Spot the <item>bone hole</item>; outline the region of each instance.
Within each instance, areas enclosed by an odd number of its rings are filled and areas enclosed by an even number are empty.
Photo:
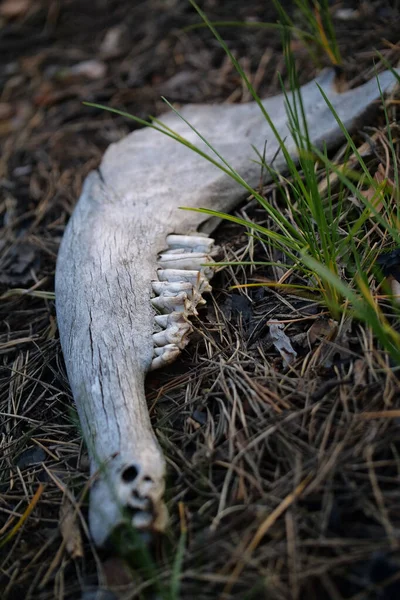
[[[149,476],[145,476],[143,479],[144,482],[148,483],[152,483],[153,481],[151,477]]]
[[[128,468],[127,466],[122,473],[122,477],[123,481],[127,483],[131,483],[135,480],[138,475],[138,470],[136,466],[131,464]]]

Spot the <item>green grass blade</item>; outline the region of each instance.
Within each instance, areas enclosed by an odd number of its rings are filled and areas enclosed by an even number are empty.
[[[180,594],[181,576],[184,558],[185,550],[186,545],[187,533],[186,529],[182,529],[181,532],[175,557],[173,564],[172,569],[170,584],[170,589],[169,600],[179,600]]]

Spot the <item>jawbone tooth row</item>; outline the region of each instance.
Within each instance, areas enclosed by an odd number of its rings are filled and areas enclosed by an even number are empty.
[[[155,315],[155,330],[153,334],[154,350],[154,357],[151,368],[153,370],[172,363],[187,344],[193,328],[187,317],[199,314],[196,309],[197,305],[206,304],[201,294],[212,290],[209,281],[213,274],[213,269],[206,264],[211,262],[217,250],[214,246],[214,240],[206,236],[198,235],[191,236],[170,234],[166,239],[168,249],[160,254],[158,260],[159,267],[157,271],[158,281],[152,281],[152,288],[155,295],[151,300],[153,307],[162,314]]]

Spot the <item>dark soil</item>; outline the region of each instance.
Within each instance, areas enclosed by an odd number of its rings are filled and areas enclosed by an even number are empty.
[[[335,349],[318,342],[310,354],[304,337],[319,313],[313,301],[260,290],[247,294],[227,291],[233,282],[245,282],[251,273],[229,267],[217,274],[214,297],[196,323],[197,334],[173,369],[148,378],[148,396],[154,423],[169,463],[168,500],[171,521],[167,536],[156,543],[152,556],[157,577],[167,589],[184,522],[188,528],[179,598],[356,600],[400,598],[400,463],[399,419],[364,419],[361,413],[397,408],[400,390],[397,372],[365,331],[353,324],[341,323]],[[106,104],[145,118],[164,112],[163,95],[173,102],[244,102],[251,98],[208,29],[184,29],[200,20],[187,0],[25,0],[0,0],[0,444],[0,595],[3,600],[154,598],[155,582],[133,553],[124,560],[94,551],[86,527],[88,461],[64,368],[54,308],[54,274],[58,245],[87,173],[98,165],[105,148],[137,127],[132,121],[83,105],[84,101]],[[395,66],[400,59],[398,2],[331,3],[348,86],[371,77],[376,48]],[[262,96],[279,92],[278,72],[286,75],[279,34],[270,30],[220,27],[221,33]],[[277,18],[272,2],[207,0],[199,3],[211,20],[254,20],[274,23]],[[268,317],[286,319],[297,311],[302,320],[289,331],[302,361],[293,372],[285,371],[262,325]],[[236,227],[224,225],[218,234],[229,257],[246,256],[248,238]],[[301,82],[311,79],[316,70],[306,47],[294,44]],[[266,530],[251,555],[244,553],[263,523]],[[33,509],[22,526],[9,535],[29,506]],[[254,218],[265,218],[252,203],[244,209]],[[341,19],[338,9],[355,8],[349,21]],[[365,125],[383,126],[381,114]],[[66,514],[72,523],[67,533],[61,524]],[[321,67],[329,62],[321,55]]]

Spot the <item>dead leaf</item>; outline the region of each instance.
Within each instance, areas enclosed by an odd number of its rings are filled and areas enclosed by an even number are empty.
[[[375,133],[365,142],[357,148],[357,154],[353,153],[350,157],[347,158],[345,163],[340,162],[343,158],[342,153],[340,159],[334,163],[336,167],[335,171],[333,171],[318,184],[318,189],[321,195],[325,193],[330,189],[331,193],[333,189],[340,181],[338,173],[343,172],[345,173],[355,168],[359,163],[359,156],[365,158],[371,155],[373,151],[373,146],[376,142],[378,138],[378,133]]]
[[[21,242],[16,243],[4,252],[4,256],[1,261],[0,284],[15,286],[20,285],[24,285],[28,283],[32,280],[32,267],[37,266],[38,258],[38,252],[36,248],[27,242]]]
[[[337,330],[337,322],[332,319],[317,319],[313,323],[308,331],[308,336],[309,344],[312,345],[318,341],[325,339],[332,340],[336,336]]]
[[[394,188],[394,182],[389,178],[387,170],[382,163],[380,163],[374,175],[374,179],[376,182],[377,186],[370,186],[367,190],[363,191],[363,195],[374,205],[376,211],[380,212],[383,206],[383,201],[378,201],[381,197],[385,188],[389,187]]]
[[[195,421],[192,417],[188,417],[186,421],[187,425],[193,428],[195,431],[201,428],[201,425]]]
[[[352,323],[352,319],[349,317],[344,320],[339,330],[336,322],[332,320],[329,333],[328,333],[322,337],[321,342],[314,353],[312,358],[309,363],[310,368],[321,366],[325,368],[329,368],[333,365],[335,360],[343,360],[349,357],[349,345],[348,334],[351,329]]]
[[[124,559],[117,557],[111,557],[102,564],[103,573],[107,587],[111,589],[127,587],[131,586],[134,581],[132,572],[130,571],[129,566]]]
[[[293,363],[297,357],[297,353],[293,348],[291,342],[289,338],[283,330],[285,325],[276,321],[270,321],[266,324],[269,326],[269,331],[273,344],[280,354],[282,358],[285,365],[289,365]]]
[[[354,385],[357,387],[362,387],[366,385],[367,381],[366,373],[367,369],[367,365],[365,359],[355,359],[353,367],[353,371]]]
[[[73,559],[79,558],[83,557],[83,547],[81,535],[77,519],[77,513],[75,508],[66,494],[65,494],[62,501],[59,518],[60,518],[60,530],[66,549]]]

